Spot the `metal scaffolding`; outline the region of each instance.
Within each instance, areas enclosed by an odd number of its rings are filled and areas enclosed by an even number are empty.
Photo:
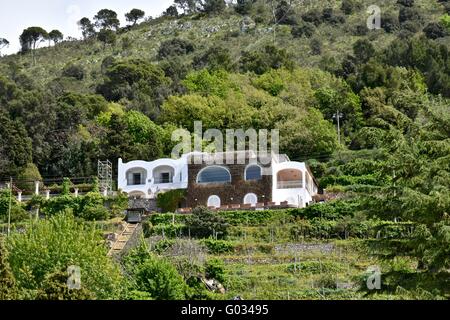
[[[113,175],[112,164],[109,160],[103,161],[98,160],[98,177],[100,190],[102,191],[106,190],[107,193],[111,193],[113,190]]]

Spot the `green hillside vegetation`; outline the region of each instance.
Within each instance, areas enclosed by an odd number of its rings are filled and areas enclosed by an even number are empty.
[[[280,129],[280,150],[294,160],[308,162],[322,188],[338,196],[338,200],[297,210],[249,213],[237,212],[215,214],[201,208],[197,216],[156,215],[144,224],[145,241],[121,261],[121,269],[106,258],[107,248],[85,252],[82,244],[70,246],[73,254],[55,244],[53,256],[43,243],[66,237],[84,236],[87,248],[102,241],[101,232],[114,231],[116,220],[127,205],[125,196],[114,199],[101,197],[97,184],[78,186],[89,193],[77,198],[70,194],[71,183],[46,186],[63,194],[48,201],[39,196],[26,203],[12,202],[13,236],[3,241],[0,254],[0,297],[44,298],[219,299],[240,295],[246,298],[302,299],[387,298],[448,298],[450,259],[450,44],[449,1],[412,0],[384,1],[381,5],[381,30],[368,30],[366,23],[371,2],[363,0],[289,2],[284,1],[242,0],[229,8],[221,0],[205,0],[201,10],[190,4],[199,2],[179,0],[160,17],[144,20],[141,10],[132,10],[127,17],[130,26],[119,27],[116,14],[107,9],[80,21],[84,40],[61,40],[60,34],[30,27],[21,34],[22,52],[0,58],[0,180],[7,181],[12,176],[16,185],[31,194],[34,180],[42,177],[47,185],[50,178],[97,176],[97,159],[151,160],[170,155],[174,144],[170,136],[177,127],[193,130],[194,120],[203,121],[203,129]],[[112,274],[108,283],[103,273],[90,270],[88,284],[77,298],[64,290],[64,267],[80,258],[84,266],[100,266]],[[380,265],[384,277],[382,291],[368,292],[364,287],[367,266]],[[228,290],[225,295],[207,292],[199,278],[215,278]],[[0,222],[8,222],[9,190],[0,192]],[[335,116],[341,112],[341,138],[337,134]],[[351,283],[351,291],[335,287],[340,280]],[[35,260],[26,259],[20,252],[40,252]],[[168,196],[164,208],[172,212],[175,200]],[[48,236],[61,224],[64,228],[52,238]],[[190,249],[198,247],[199,256],[189,256]],[[0,50],[9,41],[0,37]],[[36,222],[36,209],[45,219]],[[47,258],[54,266],[39,264]]]

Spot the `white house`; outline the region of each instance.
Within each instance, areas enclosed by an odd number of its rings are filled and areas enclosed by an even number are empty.
[[[200,153],[209,161],[194,165],[191,160],[194,155],[198,156],[199,152],[184,155],[179,159],[160,159],[152,162],[136,161],[125,163],[119,158],[118,179],[118,188],[133,198],[153,199],[160,192],[177,189],[187,189],[187,206],[192,207],[203,205],[217,208],[228,205],[256,206],[265,203],[286,204],[296,207],[304,207],[313,202],[313,198],[318,192],[318,187],[311,172],[305,163],[292,161],[285,155],[271,155],[268,162],[264,165],[255,159],[257,158],[254,152],[248,152],[245,164],[224,164],[210,163],[211,159],[220,158],[215,155]]]

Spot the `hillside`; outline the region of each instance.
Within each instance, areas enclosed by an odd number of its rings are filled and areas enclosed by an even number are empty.
[[[60,267],[75,257],[92,270],[106,270],[89,274],[89,283],[77,298],[140,299],[205,299],[234,297],[287,299],[448,298],[450,259],[450,1],[414,0],[383,1],[381,8],[381,29],[371,30],[367,27],[369,0],[317,1],[238,1],[238,5],[226,7],[224,2],[213,0],[201,10],[168,10],[165,15],[129,27],[94,29],[82,40],[66,40],[48,48],[43,41],[35,51],[31,43],[24,43],[23,52],[0,58],[0,187],[12,177],[14,194],[20,189],[31,198],[36,180],[60,195],[49,200],[37,195],[27,202],[10,201],[10,189],[0,190],[0,228],[5,234],[10,213],[15,232],[4,242],[11,255],[4,264],[17,281],[19,296],[36,298],[49,295],[61,272],[38,262],[47,257]],[[112,198],[101,196],[97,180],[97,161],[109,159],[116,166],[117,160],[152,160],[170,155],[176,142],[170,139],[175,129],[183,128],[192,133],[195,121],[202,121],[203,129],[279,129],[281,153],[308,164],[321,185],[336,200],[297,210],[264,213],[228,212],[215,214],[202,207],[192,216],[156,214],[144,223],[144,242],[120,261],[122,269],[97,246],[102,234],[113,231],[127,206],[126,194]],[[364,287],[367,266],[381,264],[386,281],[380,293],[370,294]],[[224,295],[206,293],[198,277],[221,279],[229,291]],[[166,279],[170,288],[164,295],[145,281],[149,275]],[[198,248],[200,261],[193,261],[187,249]],[[70,190],[75,184],[85,194],[73,198]],[[337,279],[351,284],[350,292],[337,286]],[[63,242],[72,238],[83,239],[83,244]],[[26,254],[36,251],[37,259],[28,261]],[[217,226],[227,231],[217,240]],[[191,228],[205,231],[191,236]],[[57,241],[51,236],[61,225],[63,230],[56,233]],[[24,266],[33,270],[26,274],[20,272]],[[306,263],[297,267],[297,258]],[[187,272],[198,267],[196,275]]]

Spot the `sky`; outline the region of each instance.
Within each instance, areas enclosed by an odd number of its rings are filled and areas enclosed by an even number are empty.
[[[10,42],[10,46],[1,50],[2,55],[14,53],[20,50],[19,36],[25,28],[32,26],[40,26],[49,32],[54,29],[60,30],[64,35],[64,37],[71,36],[72,37],[81,38],[81,33],[76,22],[85,16],[92,20],[95,14],[100,10],[105,8],[113,10],[117,12],[122,26],[126,24],[124,14],[134,8],[140,9],[146,11],[146,17],[151,16],[155,17],[159,15],[173,3],[173,0],[0,0],[0,38],[5,38]]]

